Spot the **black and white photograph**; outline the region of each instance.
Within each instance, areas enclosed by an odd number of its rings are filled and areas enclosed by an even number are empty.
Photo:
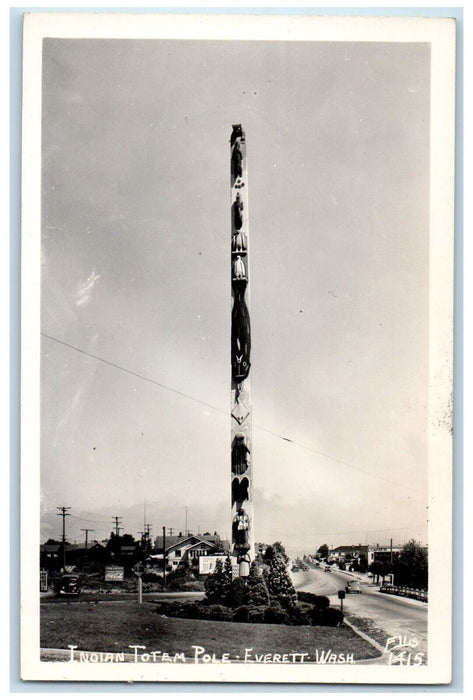
[[[29,680],[213,681],[315,683],[449,683],[451,670],[451,548],[453,268],[454,20],[181,15],[31,14],[25,18],[23,147],[22,334],[22,678]]]

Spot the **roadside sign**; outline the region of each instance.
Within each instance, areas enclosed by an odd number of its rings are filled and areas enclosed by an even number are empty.
[[[227,557],[226,555],[218,556],[220,555],[213,555],[208,556],[199,556],[199,574],[210,574],[214,571],[217,561],[221,560],[223,565]],[[233,576],[239,576],[239,567],[235,557],[229,557],[232,564]]]
[[[338,593],[338,597],[341,601],[342,600],[345,598],[345,594],[346,595],[344,590],[339,590]]]
[[[105,566],[105,575],[104,580],[111,582],[124,582],[124,567],[116,565],[111,565],[109,566]]]
[[[141,577],[143,573],[143,566],[141,563],[137,563],[132,569],[133,574],[140,578],[142,578]]]
[[[44,570],[40,571],[40,591],[43,592],[47,592],[48,590],[48,572]]]

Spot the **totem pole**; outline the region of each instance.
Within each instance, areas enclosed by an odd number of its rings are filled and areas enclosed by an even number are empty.
[[[232,510],[232,552],[238,559],[240,576],[248,576],[250,564],[254,556],[252,455],[250,365],[251,337],[249,311],[249,250],[247,165],[245,135],[240,125],[234,125],[231,137],[231,277],[232,299],[231,334],[231,362],[232,368],[231,391],[231,488]]]

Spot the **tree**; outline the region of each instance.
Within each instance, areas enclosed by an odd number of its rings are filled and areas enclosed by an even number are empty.
[[[225,561],[225,565],[223,565],[222,560],[218,559],[213,573],[208,575],[204,585],[206,596],[209,602],[216,603],[226,604],[228,603],[232,582],[232,568],[230,559],[228,556]]]
[[[256,606],[261,605],[269,605],[269,593],[264,577],[258,574],[258,568],[254,561],[250,568],[249,576],[246,580],[247,594],[247,604]]]
[[[267,573],[266,580],[268,590],[271,602],[279,603],[282,607],[287,608],[294,607],[296,603],[297,597],[292,581],[287,570],[286,564],[283,558],[280,554],[276,554],[271,561],[270,568]]]
[[[317,555],[322,559],[326,559],[328,556],[329,552],[329,548],[327,544],[324,544],[319,547],[317,551]]]
[[[374,574],[375,579],[375,583],[379,583],[379,577],[382,577],[384,584],[384,579],[386,575],[390,572],[391,567],[388,562],[378,561],[373,561],[369,567],[369,571]]]
[[[407,586],[415,588],[428,588],[428,557],[426,549],[413,539],[406,543],[393,564],[394,581],[396,585]]]
[[[223,572],[223,566],[222,561],[218,559],[215,566],[214,571],[208,575],[205,581],[204,586],[206,597],[209,602],[219,602],[220,598],[220,583]]]
[[[286,553],[285,548],[280,541],[277,541],[267,547],[263,558],[266,563],[270,563],[276,555],[281,556],[285,563],[288,563],[289,559]]]

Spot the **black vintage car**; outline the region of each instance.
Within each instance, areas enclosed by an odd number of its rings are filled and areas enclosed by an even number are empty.
[[[80,580],[80,576],[76,574],[63,574],[58,580],[55,585],[55,591],[58,596],[79,596],[81,591]]]

